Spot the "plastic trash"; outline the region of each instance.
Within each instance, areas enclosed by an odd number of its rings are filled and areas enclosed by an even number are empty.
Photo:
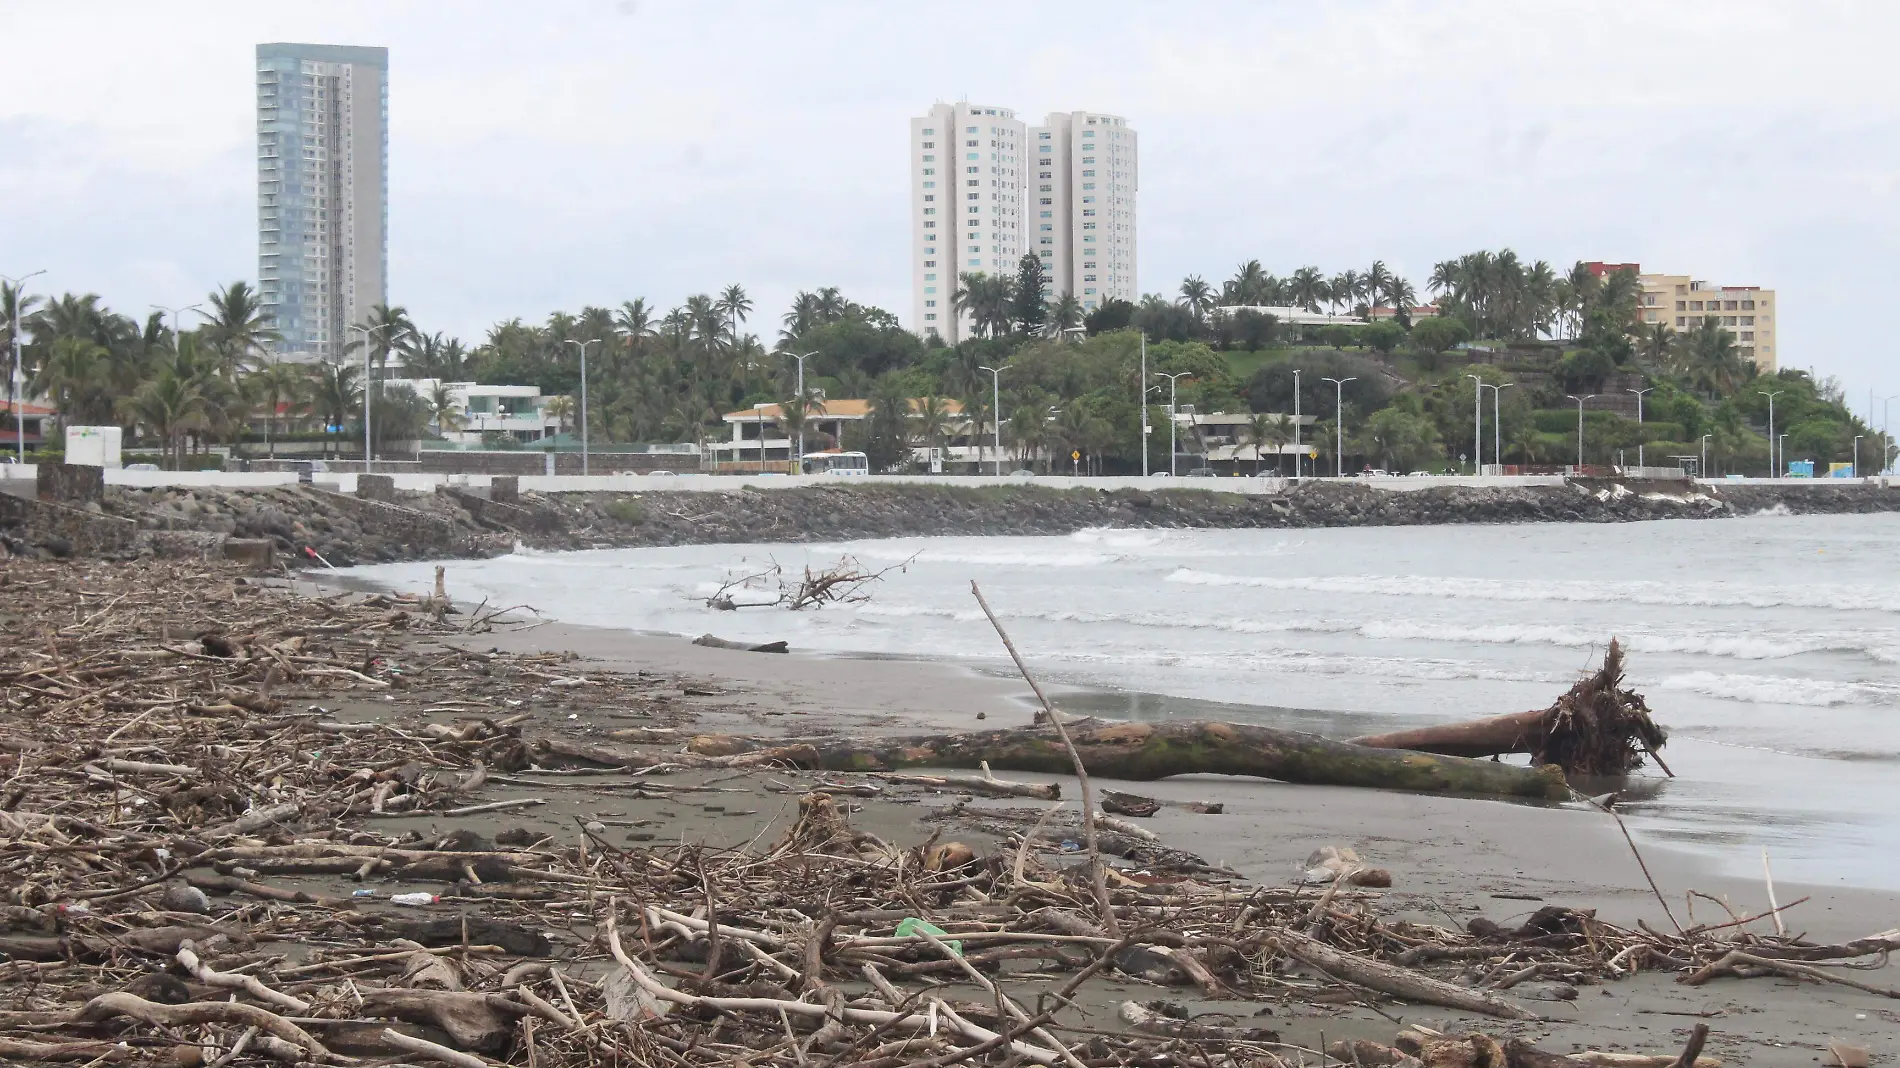
[[[388,900],[393,904],[401,906],[423,906],[435,904],[440,900],[437,895],[421,892],[394,894]]]
[[[926,920],[910,917],[900,922],[896,929],[896,936],[900,938],[913,937],[920,933],[925,933],[939,938],[956,956],[962,956],[962,943],[958,940],[947,939],[947,932]]]
[[[376,890],[369,888],[360,888],[352,891],[351,897],[356,898],[373,898],[376,894]]]

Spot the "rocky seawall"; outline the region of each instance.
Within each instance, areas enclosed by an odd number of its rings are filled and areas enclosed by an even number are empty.
[[[1060,535],[1091,527],[1226,529],[1538,522],[1623,522],[1658,519],[1715,519],[1760,513],[1827,514],[1900,511],[1900,488],[1828,485],[1688,487],[1680,483],[1589,481],[1558,487],[1448,487],[1396,492],[1355,484],[1308,482],[1271,497],[1182,488],[1157,491],[859,484],[767,491],[525,494],[510,504],[458,492],[397,495],[390,501],[365,500],[307,486],[246,490],[108,488],[98,501],[53,507],[0,496],[0,553],[41,557],[73,555],[215,555],[232,539],[269,543],[289,566],[322,566],[309,552],[334,565],[499,554],[519,543],[545,550],[741,542],[788,542],[919,535]]]

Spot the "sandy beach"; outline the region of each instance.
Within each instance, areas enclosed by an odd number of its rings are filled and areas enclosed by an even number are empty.
[[[1189,775],[1127,788],[1162,799],[1220,801],[1221,815],[1200,815],[1169,807],[1145,823],[1166,841],[1264,885],[1286,884],[1318,847],[1346,845],[1394,876],[1381,908],[1428,923],[1459,926],[1479,915],[1508,924],[1546,903],[1593,909],[1612,923],[1669,929],[1670,921],[1612,819],[1579,805],[1552,806]],[[1027,685],[938,662],[754,653],[696,646],[684,640],[550,622],[514,633],[485,635],[470,644],[514,652],[569,652],[606,670],[677,672],[720,694],[696,721],[698,731],[760,735],[923,734],[1026,724],[1034,707]],[[1884,1058],[1900,1055],[1900,1015],[1891,1001],[1858,991],[1772,979],[1686,988],[1655,972],[1585,991],[1537,1029],[1543,1049],[1623,1048],[1653,1052],[1678,1046],[1696,1019],[1711,1023],[1711,1051],[1750,1065],[1806,1065],[1825,1059],[1828,1040],[1858,1041]],[[1686,896],[1690,889],[1725,901],[1741,916],[1769,909],[1765,882],[1724,877],[1696,854],[1649,846],[1641,856],[1682,926],[1726,920],[1718,902]],[[1900,924],[1900,894],[1779,882],[1774,889],[1780,904],[1806,899],[1785,913],[1790,927],[1820,941],[1848,940]],[[708,833],[731,845],[775,834],[789,809],[782,796],[761,792],[746,803],[756,814],[668,825],[668,833]],[[1306,1036],[1389,1033],[1391,1023],[1370,1011],[1329,1011],[1320,1016],[1279,1021]],[[915,805],[883,806],[872,800],[856,818],[901,842],[928,834]],[[1415,1007],[1403,1019],[1449,1030],[1482,1025],[1482,1019]],[[1011,780],[1038,781],[1057,777],[1010,773]],[[1006,802],[978,800],[975,806],[1008,807]]]

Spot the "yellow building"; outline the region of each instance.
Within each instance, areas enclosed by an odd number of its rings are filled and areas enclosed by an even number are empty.
[[[1683,275],[1639,274],[1640,291],[1638,316],[1644,323],[1665,323],[1682,333],[1699,324],[1706,315],[1718,318],[1720,325],[1735,335],[1738,354],[1750,360],[1763,375],[1773,373],[1777,366],[1775,292],[1756,286],[1722,286]]]

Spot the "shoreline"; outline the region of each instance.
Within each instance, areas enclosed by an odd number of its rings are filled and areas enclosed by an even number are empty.
[[[1461,878],[1504,890],[1523,888],[1601,910],[1614,923],[1662,919],[1641,871],[1610,818],[1578,807],[1294,784],[1208,775],[1133,784],[1133,791],[1178,800],[1221,800],[1275,825],[1299,827],[1296,837],[1266,849],[1230,840],[1235,822],[1165,810],[1152,820],[1163,837],[1213,861],[1231,863],[1252,881],[1271,882],[1296,875],[1308,853],[1322,845],[1353,844],[1370,863],[1397,868],[1403,856],[1436,892],[1450,892]],[[953,661],[806,652],[763,654],[698,646],[686,639],[555,621],[508,634],[485,635],[483,647],[518,653],[571,653],[606,670],[679,672],[738,689],[722,696],[756,700],[764,715],[751,722],[714,712],[702,724],[706,733],[907,735],[991,729],[1026,723],[1034,708],[1032,691],[1021,680]],[[1817,937],[1851,939],[1883,926],[1880,916],[1900,917],[1900,891],[1858,886],[1829,886],[1777,879],[1777,900],[1812,899],[1803,909]],[[1768,909],[1764,881],[1724,874],[1707,853],[1647,840],[1639,848],[1660,886],[1691,889]],[[1400,843],[1422,818],[1432,836],[1390,856],[1352,841]],[[1120,691],[1044,684],[1059,709],[1066,697],[1133,696]],[[1011,773],[1013,779],[1059,782],[1062,777]],[[1670,906],[1688,926],[1680,897],[1671,896]]]

